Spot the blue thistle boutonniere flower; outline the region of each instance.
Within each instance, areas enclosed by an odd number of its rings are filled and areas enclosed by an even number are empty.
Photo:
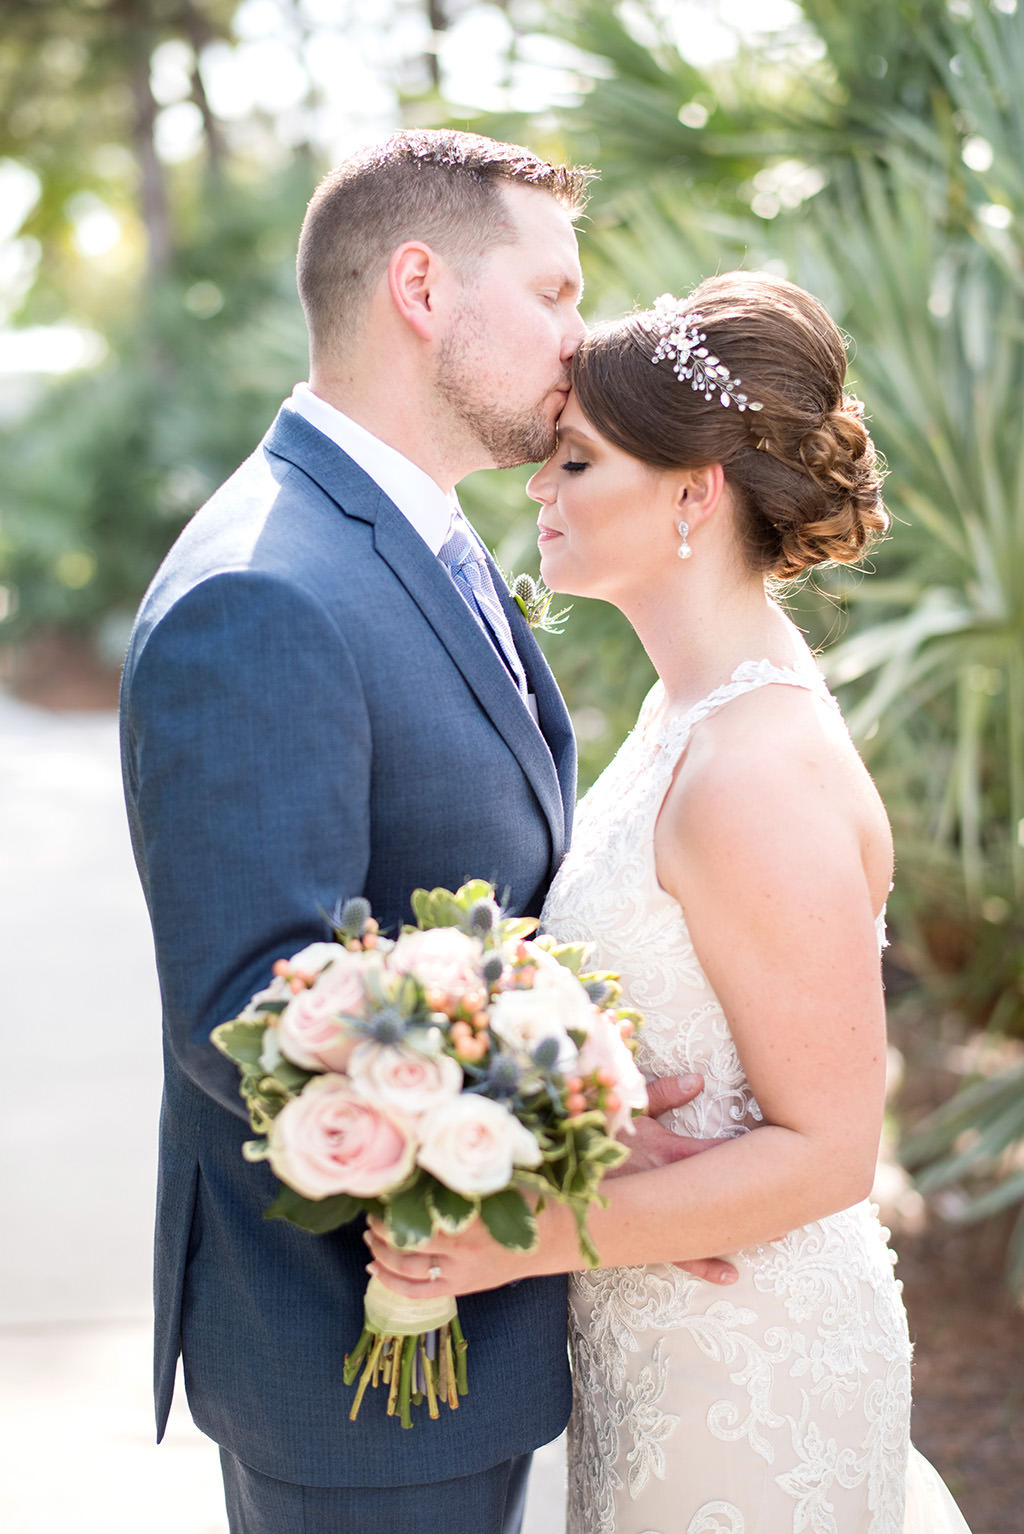
[[[558,635],[564,631],[564,624],[572,609],[571,604],[556,612],[550,612],[554,594],[541,582],[524,573],[505,577],[511,595],[517,604],[531,629]]]

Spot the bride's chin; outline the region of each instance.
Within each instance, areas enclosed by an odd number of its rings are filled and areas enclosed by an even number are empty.
[[[557,563],[553,561],[547,561],[542,557],[540,561],[539,572],[541,580],[548,590],[557,595],[579,595],[579,593],[570,591],[564,580],[560,578],[557,568]]]

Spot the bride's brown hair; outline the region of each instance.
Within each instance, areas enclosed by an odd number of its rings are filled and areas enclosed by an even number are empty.
[[[582,343],[573,362],[573,386],[582,412],[601,435],[639,460],[658,468],[698,468],[721,462],[736,503],[739,526],[751,569],[786,580],[819,563],[858,561],[873,538],[889,526],[880,496],[884,474],[864,422],[861,401],[843,391],[847,360],[842,335],[820,302],[794,284],[769,274],[738,271],[708,279],[691,293],[679,311],[700,315],[707,346],[742,383],[743,394],[763,407],[756,411],[723,406],[717,391],[710,401],[676,376],[670,359],[653,363],[661,332],[653,310],[597,327]]]

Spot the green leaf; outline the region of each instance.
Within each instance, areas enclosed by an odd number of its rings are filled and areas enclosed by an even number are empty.
[[[437,1228],[451,1235],[457,1234],[468,1226],[479,1212],[479,1201],[467,1199],[435,1180],[428,1190],[428,1198]]]
[[[218,1050],[239,1065],[257,1067],[262,1052],[264,1031],[267,1025],[261,1021],[249,1021],[233,1020],[217,1026],[210,1035],[211,1041]]]
[[[324,1234],[349,1222],[365,1210],[366,1205],[364,1201],[342,1194],[319,1200],[308,1199],[289,1187],[282,1187],[277,1196],[264,1214],[264,1219],[284,1219],[313,1234]]]
[[[531,1251],[536,1247],[538,1238],[536,1221],[523,1196],[514,1189],[510,1188],[481,1199],[480,1214],[489,1233],[500,1244],[511,1250]]]
[[[434,1230],[427,1188],[422,1178],[417,1178],[412,1185],[387,1200],[386,1212],[389,1234],[395,1245],[401,1248],[414,1247],[427,1240]]]
[[[273,1073],[273,1079],[290,1093],[298,1092],[311,1078],[314,1073],[297,1066],[283,1058],[275,1067]]]

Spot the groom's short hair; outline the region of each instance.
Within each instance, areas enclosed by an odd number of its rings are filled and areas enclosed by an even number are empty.
[[[502,188],[511,184],[530,186],[550,194],[574,219],[583,211],[591,169],[551,163],[523,147],[448,129],[395,132],[388,140],[354,155],[328,174],[312,196],[301,231],[298,254],[298,287],[314,347],[329,347],[357,327],[370,294],[396,247],[407,240],[422,240],[447,259],[463,279],[470,279],[478,262],[493,246],[516,241],[516,231],[502,200]]]

